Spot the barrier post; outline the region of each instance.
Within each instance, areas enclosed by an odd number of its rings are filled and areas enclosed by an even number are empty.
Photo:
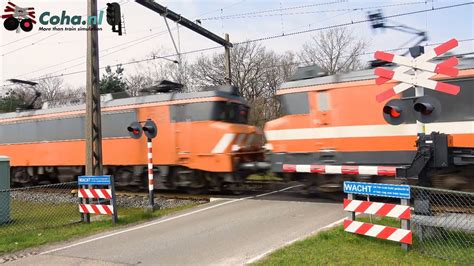
[[[411,224],[409,219],[401,219],[401,228],[407,230],[411,231]],[[409,206],[410,204],[409,200],[407,199],[401,199],[401,205],[405,206]],[[405,243],[402,243],[401,246],[403,250],[408,251],[409,249],[409,245]]]
[[[355,219],[355,212],[353,212],[349,211],[348,214],[348,219],[352,221],[356,220]],[[348,194],[348,198],[349,200],[353,200],[355,199],[355,195],[351,193]]]
[[[116,202],[115,184],[114,179],[114,175],[110,176],[110,182],[111,182],[110,186],[112,197],[111,201],[113,208],[113,214],[112,219],[114,224],[116,224],[118,221],[118,214]]]
[[[154,209],[154,180],[153,163],[152,144],[152,140],[151,138],[147,138],[148,162],[148,179],[149,199],[149,207],[152,212]]]

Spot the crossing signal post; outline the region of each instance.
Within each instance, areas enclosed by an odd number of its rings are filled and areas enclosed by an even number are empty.
[[[119,4],[115,2],[111,3],[107,3],[106,15],[107,23],[112,26],[112,30],[113,32],[117,32],[121,37],[122,33],[122,25],[121,12],[121,8]]]
[[[383,117],[389,124],[398,125],[406,121],[407,114],[413,114],[417,121],[417,153],[410,166],[396,168],[396,176],[400,178],[408,178],[415,177],[419,179],[420,184],[427,184],[431,181],[427,177],[426,166],[441,168],[448,166],[448,135],[437,132],[425,133],[425,123],[434,122],[439,116],[441,112],[441,104],[437,99],[423,94],[425,88],[453,95],[457,95],[460,91],[460,87],[455,85],[431,79],[439,74],[454,77],[458,76],[458,59],[454,56],[439,63],[428,62],[432,59],[449,51],[458,45],[457,39],[452,39],[428,51],[419,45],[410,49],[411,58],[379,51],[374,54],[376,59],[394,63],[401,65],[393,69],[378,67],[374,73],[379,76],[375,80],[378,85],[383,84],[393,79],[401,82],[377,95],[375,100],[382,102],[408,89],[415,87],[415,97],[396,99],[391,100],[383,107]]]
[[[152,139],[155,138],[158,132],[157,127],[153,120],[147,119],[146,121],[140,122],[132,122],[127,128],[128,131],[131,137],[135,139],[139,139],[144,132],[147,139],[147,161],[148,159],[147,168],[148,181],[149,197],[149,207],[152,212],[154,209],[154,175],[153,166]]]

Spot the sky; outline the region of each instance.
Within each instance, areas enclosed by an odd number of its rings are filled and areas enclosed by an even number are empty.
[[[381,6],[385,16],[464,3],[474,3],[468,0],[398,1],[322,0],[315,1],[265,0],[167,0],[158,3],[191,20],[200,19],[203,27],[222,37],[228,32],[232,43],[270,36],[281,36],[289,33],[310,30],[314,31],[258,42],[267,48],[279,53],[290,51],[296,52],[317,33],[318,28],[357,21],[366,19],[367,12]],[[86,31],[38,31],[40,26],[38,22],[31,32],[22,32],[8,31],[0,25],[0,85],[10,84],[7,79],[16,78],[33,81],[46,75],[63,75],[66,84],[73,87],[85,86],[86,80],[85,67],[86,45]],[[116,0],[121,6],[126,32],[122,37],[111,31],[111,27],[104,21],[99,32],[100,67],[149,58],[153,50],[158,55],[171,55],[176,53],[164,20],[160,15],[138,4],[133,0]],[[428,44],[443,42],[453,38],[464,41],[453,51],[457,53],[474,52],[474,31],[474,4],[395,18],[388,20],[394,23],[403,24],[428,32]],[[368,42],[367,52],[399,48],[413,37],[409,34],[392,30],[375,33],[368,22],[347,26],[352,33]],[[34,7],[37,18],[41,13],[49,11],[51,15],[60,15],[64,9],[69,16],[86,15],[86,0],[10,0],[21,7]],[[181,52],[192,51],[219,45],[171,21],[167,21]],[[191,61],[200,55],[209,56],[225,49],[220,48],[212,50],[188,54],[187,58]],[[138,73],[142,65],[131,64],[125,66],[125,74]],[[98,0],[98,9],[104,9],[109,1]],[[365,55],[363,60],[372,60],[372,55]],[[2,11],[9,1],[2,0]]]

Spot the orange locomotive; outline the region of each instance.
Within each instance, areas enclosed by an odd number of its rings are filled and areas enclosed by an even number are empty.
[[[383,109],[385,103],[379,103],[375,100],[377,95],[394,84],[375,85],[373,70],[365,70],[330,76],[309,67],[300,69],[292,80],[282,84],[277,93],[281,103],[284,114],[279,118],[265,124],[265,134],[268,142],[267,147],[273,151],[271,157],[272,171],[287,177],[307,181],[319,190],[325,191],[340,190],[344,179],[352,179],[379,182],[396,182],[392,177],[406,177],[429,176],[424,181],[430,182],[435,186],[466,190],[472,190],[474,166],[474,58],[465,58],[460,60],[459,75],[455,80],[440,75],[434,78],[461,86],[461,92],[456,96],[448,95],[427,89],[424,93],[440,100],[442,112],[435,122],[426,124],[426,135],[417,140],[417,128],[412,110],[407,114],[406,123],[399,125],[391,125],[384,121]],[[415,100],[413,88],[395,97],[411,102]],[[392,113],[395,117],[401,114]],[[430,157],[434,160],[423,160]]]
[[[206,91],[190,93],[165,93],[129,98],[113,99],[102,104],[103,160],[105,174],[114,174],[118,186],[144,186],[146,178],[147,148],[145,137],[137,140],[131,138],[126,128],[132,121],[154,120],[158,129],[158,135],[153,140],[153,158],[155,165],[155,180],[157,188],[172,187],[182,187],[192,189],[200,189],[208,186],[218,189],[226,185],[242,182],[250,171],[263,159],[262,136],[255,127],[247,124],[248,108],[236,87],[223,86],[210,88]],[[76,176],[84,173],[85,153],[84,130],[84,105],[0,114],[0,154],[11,157],[12,173],[12,181],[19,184],[36,183],[44,179],[63,182],[73,180]]]

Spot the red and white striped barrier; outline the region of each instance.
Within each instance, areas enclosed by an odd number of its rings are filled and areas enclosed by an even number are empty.
[[[114,210],[113,205],[105,205],[87,204],[79,204],[79,210],[81,213],[90,214],[99,214],[112,215],[114,214]]]
[[[409,230],[402,229],[361,222],[348,220],[344,220],[344,230],[347,232],[383,239],[394,241],[406,244],[412,244],[412,232]]]
[[[153,191],[154,189],[154,181],[153,176],[154,176],[153,172],[153,168],[152,151],[152,140],[150,139],[149,138],[147,142],[148,154],[148,183],[149,191]]]
[[[114,224],[118,222],[118,216],[116,206],[116,201],[114,181],[113,176],[105,175],[87,175],[87,176],[78,176],[78,198],[80,199],[79,208],[81,215],[81,221],[89,223],[90,221],[90,214],[105,215],[110,215]],[[90,199],[104,199],[97,202],[90,202]],[[100,186],[102,188],[93,188],[96,186]],[[107,186],[107,189],[102,187]]]
[[[355,175],[367,175],[390,176],[396,176],[396,167],[386,166],[363,166],[341,165],[313,165],[291,164],[283,164],[283,172],[290,172],[309,173],[332,174]]]
[[[363,201],[357,200],[344,199],[344,210],[347,211],[368,214],[380,216],[384,216],[403,219],[409,220],[411,219],[410,212],[410,206],[408,206],[393,204],[374,202]]]
[[[81,198],[97,198],[108,199],[112,199],[112,196],[111,189],[79,189],[79,191],[78,196]]]

